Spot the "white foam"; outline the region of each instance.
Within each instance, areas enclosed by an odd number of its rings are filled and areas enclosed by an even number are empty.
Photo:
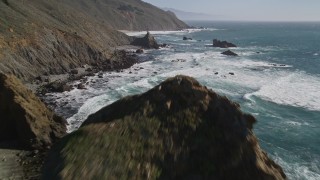
[[[280,104],[293,106],[306,108],[310,110],[320,111],[320,78],[318,77],[311,76],[301,72],[297,72],[281,77],[277,77],[271,82],[262,86],[259,90],[251,94],[266,100],[274,102]]]
[[[150,34],[155,35],[164,35],[173,34],[180,35],[193,33],[203,31],[211,31],[224,30],[222,29],[209,28],[205,29],[185,29],[177,31],[149,31]],[[146,31],[133,31],[123,30],[119,30],[119,31],[124,33],[128,35],[129,36],[142,36],[146,34],[148,32]]]
[[[73,131],[79,128],[84,120],[91,114],[96,112],[100,109],[106,105],[110,104],[111,102],[108,95],[104,94],[105,95],[96,96],[90,99],[89,99],[79,108],[78,113],[67,119],[68,124],[68,129],[67,131],[68,133]]]
[[[286,121],[286,125],[287,124],[291,126],[307,126],[310,124],[306,122],[300,123],[302,122],[292,121]]]
[[[155,35],[161,35],[176,34],[185,34],[189,32],[186,30],[181,30],[179,31],[149,31],[150,34]],[[126,31],[122,30],[120,31],[128,35],[129,36],[142,36],[146,34],[148,32],[146,31]]]
[[[155,56],[154,61],[149,61],[135,65],[121,73],[106,73],[103,80],[95,77],[89,79],[96,79],[98,87],[91,88],[90,83],[87,91],[74,90],[67,95],[61,95],[73,100],[76,107],[80,107],[77,114],[68,119],[70,126],[69,131],[76,129],[87,118],[89,114],[94,113],[102,107],[124,96],[141,93],[146,91],[167,78],[180,74],[192,76],[199,80],[202,83],[218,92],[231,97],[243,97],[251,101],[255,99],[251,97],[254,96],[280,104],[307,108],[307,109],[320,111],[320,77],[312,76],[302,72],[294,72],[290,71],[292,66],[272,63],[259,60],[248,59],[248,57],[230,57],[221,55],[221,51],[217,49],[205,49],[204,47],[205,52],[198,53],[190,52],[177,53],[174,49],[163,49],[160,54]],[[249,55],[258,51],[253,47],[239,50],[244,55]],[[157,31],[156,33],[162,34],[179,33],[186,33],[186,31]],[[148,59],[151,50],[142,55]],[[177,45],[183,45],[187,43],[181,41],[177,41]],[[288,125],[298,126],[299,124],[293,122]],[[136,33],[144,34],[147,32],[131,32]],[[141,69],[137,71],[134,69]],[[230,74],[231,72],[235,75]]]
[[[314,162],[311,162],[311,166],[313,166],[318,171],[313,170],[304,164],[294,163],[290,163],[286,162],[281,158],[278,156],[274,156],[273,158],[284,170],[289,179],[296,180],[318,180],[320,179],[319,162],[316,162],[317,160]]]

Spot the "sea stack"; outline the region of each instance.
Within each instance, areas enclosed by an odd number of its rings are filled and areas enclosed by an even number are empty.
[[[234,44],[226,41],[222,41],[215,39],[213,41],[213,47],[227,48],[232,47],[238,47]]]
[[[152,49],[159,49],[160,46],[159,45],[156,41],[154,37],[148,32],[147,33],[144,37],[139,38],[135,38],[131,44],[132,45],[139,46],[143,48]]]
[[[167,80],[145,93],[124,98],[104,108],[88,117],[80,129],[67,136],[54,146],[44,166],[43,179],[134,179],[247,179],[251,180],[262,179],[285,179],[286,177],[281,167],[268,157],[266,153],[261,149],[252,129],[256,120],[252,115],[241,112],[239,105],[199,84],[195,79],[185,76],[176,76]]]

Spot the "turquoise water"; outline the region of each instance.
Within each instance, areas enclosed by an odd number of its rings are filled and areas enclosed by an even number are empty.
[[[227,22],[189,22],[189,24],[208,28],[171,32],[151,32],[160,43],[168,43],[171,47],[158,50],[149,50],[140,57],[146,60],[122,72],[105,73],[103,79],[96,77],[90,77],[87,90],[78,90],[57,94],[48,94],[47,99],[55,100],[58,105],[56,111],[68,118],[70,132],[77,129],[87,116],[92,113],[124,96],[145,92],[168,77],[180,74],[193,76],[202,83],[220,94],[224,95],[241,104],[242,110],[253,114],[259,120],[253,129],[259,140],[261,145],[275,161],[281,165],[290,179],[299,179],[304,180],[320,179],[320,64],[320,23],[261,23]],[[219,48],[207,47],[215,38],[229,41],[238,45],[238,47],[230,49],[239,54],[239,57],[229,57],[219,54],[225,50]],[[141,35],[145,32],[132,32],[128,35]],[[190,37],[194,40],[182,41],[183,36]]]

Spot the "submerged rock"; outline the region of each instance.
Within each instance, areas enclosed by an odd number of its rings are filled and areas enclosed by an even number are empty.
[[[234,44],[226,41],[222,41],[215,39],[213,41],[213,47],[227,48],[232,47],[238,47]]]
[[[140,38],[135,38],[131,44],[131,45],[140,46],[144,48],[148,48],[149,49],[153,48],[154,49],[159,49],[160,46],[159,45],[156,41],[154,37],[148,32],[147,33],[144,37]]]
[[[229,56],[237,56],[239,55],[230,50],[228,50],[221,53],[221,54]]]
[[[131,179],[204,179],[285,179],[285,175],[280,166],[270,159],[260,147],[252,129],[256,119],[251,115],[241,112],[239,105],[221,96],[201,85],[194,79],[186,76],[177,76],[167,80],[145,93],[124,98],[104,108],[88,117],[80,129],[67,136],[53,148],[45,164],[43,179]]]
[[[14,140],[19,142],[22,147],[33,149],[42,149],[52,145],[55,141],[65,135],[66,131],[66,122],[60,117],[55,114],[50,110],[29,90],[15,77],[11,75],[5,75],[0,73],[0,137],[0,141],[8,141]]]
[[[189,38],[185,36],[184,35],[183,40],[192,40],[192,38]]]

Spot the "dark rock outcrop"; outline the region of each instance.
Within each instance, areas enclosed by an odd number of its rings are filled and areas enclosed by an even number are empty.
[[[43,179],[90,179],[94,178],[103,179],[221,179],[246,179],[250,180],[263,179],[267,180],[274,179],[285,179],[285,175],[280,166],[270,159],[260,147],[252,129],[256,119],[251,115],[241,112],[239,105],[221,96],[201,85],[194,79],[186,76],[177,76],[167,80],[144,94],[124,98],[102,109],[88,118],[80,129],[66,137],[52,149],[45,164]]]
[[[189,38],[185,36],[184,35],[183,40],[192,40],[192,38]]]
[[[66,123],[64,119],[56,115],[43,104],[30,90],[26,89],[22,83],[15,77],[11,75],[5,75],[0,73],[0,137],[0,141],[7,141],[14,140],[19,142],[21,146],[30,149],[43,149],[49,147],[58,139],[66,134]]]
[[[58,80],[58,81],[51,82],[45,85],[41,88],[39,90],[40,92],[38,93],[44,94],[50,92],[61,92],[70,91],[72,90],[72,86],[68,84],[68,81],[62,81]]]
[[[80,89],[86,89],[85,84],[83,83],[81,83],[77,85],[77,88]]]
[[[139,38],[135,38],[131,44],[131,45],[140,46],[144,48],[150,49],[154,48],[152,49],[159,49],[160,46],[159,45],[156,41],[154,37],[148,32],[147,33],[144,37]]]
[[[141,49],[137,49],[136,52],[136,53],[141,54],[145,51],[144,50],[140,48]]]
[[[229,56],[237,56],[239,55],[230,50],[228,50],[221,53],[221,54]]]
[[[235,44],[227,42],[228,41],[222,41],[215,39],[213,41],[213,47],[227,48],[232,47],[237,47]]]

